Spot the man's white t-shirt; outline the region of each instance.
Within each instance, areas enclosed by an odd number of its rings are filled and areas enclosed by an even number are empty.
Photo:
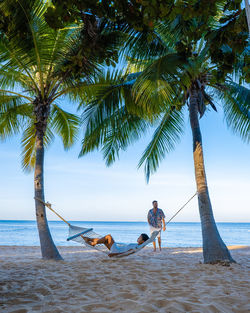
[[[122,245],[120,246],[115,243],[111,246],[110,253],[123,253],[129,251],[129,250],[137,248],[140,245],[133,243],[125,245]]]

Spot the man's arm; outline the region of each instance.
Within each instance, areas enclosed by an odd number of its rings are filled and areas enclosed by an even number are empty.
[[[163,218],[162,217],[163,227],[163,231],[167,230],[166,229],[165,219]]]
[[[161,209],[161,214],[163,226],[162,230],[165,231],[166,229],[165,219],[165,215],[163,211]]]
[[[150,224],[151,226],[150,221],[150,217],[149,219],[150,213],[148,212],[147,218],[149,226]]]

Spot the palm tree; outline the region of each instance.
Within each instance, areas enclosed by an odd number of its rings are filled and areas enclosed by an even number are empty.
[[[47,6],[45,1],[18,0],[20,1],[3,1],[0,6],[1,17],[5,15],[6,19],[1,25],[0,34],[1,38],[0,48],[0,138],[2,139],[22,131],[22,154],[23,158],[22,165],[25,170],[34,169],[34,184],[36,215],[42,254],[44,259],[62,259],[52,239],[48,226],[45,208],[42,202],[36,199],[44,200],[44,150],[53,140],[55,134],[60,135],[65,149],[70,148],[77,136],[79,121],[77,116],[64,110],[58,103],[63,97],[72,102],[81,103],[80,94],[85,87],[101,69],[100,63],[112,54],[117,43],[115,32],[106,30],[106,23],[86,15],[84,23],[77,26],[71,25],[63,29],[54,30],[49,27],[44,19]]]
[[[223,83],[219,81],[215,66],[211,61],[209,53],[209,47],[204,38],[196,44],[187,44],[188,56],[182,57],[176,50],[181,42],[175,45],[181,34],[169,32],[169,28],[164,25],[159,25],[155,38],[154,49],[147,44],[143,34],[130,38],[129,64],[126,73],[117,70],[112,73],[108,72],[97,80],[93,88],[95,95],[89,102],[84,111],[86,129],[80,154],[81,156],[95,149],[102,149],[107,165],[111,165],[119,155],[119,151],[124,149],[133,141],[141,137],[147,128],[151,127],[155,128],[152,139],[146,148],[139,162],[139,166],[145,163],[145,172],[147,181],[151,174],[157,170],[160,162],[175,145],[183,131],[184,121],[184,113],[187,106],[193,137],[193,154],[203,241],[203,254],[205,263],[234,262],[217,229],[212,210],[205,171],[202,139],[198,115],[202,117],[208,108],[216,109],[213,99],[220,99],[223,105],[226,120],[229,126],[247,142],[250,142],[250,93],[248,89],[240,85],[228,75]]]

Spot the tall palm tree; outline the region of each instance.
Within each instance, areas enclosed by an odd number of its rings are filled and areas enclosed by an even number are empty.
[[[22,154],[23,158],[22,165],[25,170],[34,169],[34,187],[37,224],[41,246],[42,257],[46,259],[62,259],[52,239],[48,226],[45,208],[42,202],[36,199],[44,200],[44,149],[52,142],[55,133],[61,137],[65,149],[69,148],[77,137],[79,117],[64,110],[58,103],[65,97],[69,101],[78,103],[82,101],[80,97],[83,88],[92,81],[94,76],[101,70],[100,62],[112,55],[117,43],[116,34],[106,29],[106,23],[91,17],[86,16],[83,24],[56,30],[50,29],[45,20],[45,13],[47,8],[46,1],[21,0],[0,2],[0,11],[7,19],[1,24],[0,34],[1,38],[0,45],[0,138],[2,139],[22,131]]]
[[[139,162],[139,166],[145,163],[145,173],[148,181],[151,174],[157,170],[160,162],[175,145],[183,131],[184,121],[184,113],[187,106],[193,137],[193,154],[203,241],[203,254],[205,263],[234,262],[217,229],[212,210],[208,189],[204,163],[203,146],[199,120],[208,108],[216,109],[214,100],[221,100],[228,125],[248,143],[250,139],[250,93],[248,89],[240,85],[228,75],[222,84],[218,79],[216,67],[211,61],[208,47],[204,39],[197,44],[187,45],[190,50],[189,56],[184,58],[176,52],[178,33],[171,33],[166,25],[160,25],[155,36],[155,48],[149,47],[143,37],[144,35],[132,37],[130,41],[134,46],[130,51],[129,65],[126,73],[117,70],[112,73],[108,72],[97,80],[93,88],[95,95],[84,110],[86,130],[80,155],[83,155],[95,149],[102,149],[107,165],[111,165],[119,155],[119,151],[124,149],[133,141],[141,137],[147,128],[151,127],[155,128],[152,139],[146,148]]]

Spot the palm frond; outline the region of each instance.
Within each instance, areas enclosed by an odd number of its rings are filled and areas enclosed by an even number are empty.
[[[65,149],[66,149],[70,148],[76,139],[78,134],[78,127],[80,123],[80,120],[78,116],[74,114],[67,112],[54,103],[53,106],[51,114],[51,119],[50,123],[47,127],[52,129],[59,135],[62,140]]]
[[[221,86],[216,87],[218,96],[222,100],[225,117],[228,127],[232,129],[234,133],[240,136],[242,140],[248,143],[250,142],[250,90],[245,87],[232,82],[231,82]]]
[[[145,162],[145,166],[144,168],[147,182],[149,181],[150,175],[156,171],[160,163],[163,159],[167,153],[174,149],[176,143],[178,142],[183,131],[184,124],[183,115],[182,111],[168,110],[163,116],[158,127],[156,129],[153,135],[152,139],[145,150],[139,162],[138,167],[141,167]]]
[[[104,64],[114,64],[118,53],[118,48],[121,44],[121,40],[122,34],[113,28],[108,28],[108,22],[102,19],[97,19],[94,21],[86,17],[86,19],[79,30],[69,36],[65,42],[64,48],[61,51],[61,56],[59,59],[58,65],[55,71],[55,74],[64,78],[64,82],[69,86],[70,86],[71,81],[78,80],[84,81],[90,83],[94,81],[95,76],[101,73],[103,63]]]
[[[21,155],[22,159],[22,167],[24,171],[29,172],[33,170],[35,166],[36,158],[36,131],[34,123],[35,122],[31,119],[27,125],[26,124],[26,128],[23,133],[21,143],[22,151]],[[54,135],[50,127],[47,127],[43,140],[44,140],[44,147],[47,148],[52,142],[54,138]]]
[[[118,118],[111,118],[111,126],[107,129],[102,147],[103,156],[107,166],[113,164],[116,159],[119,158],[119,154],[120,150],[124,150],[130,145],[144,135],[146,130],[150,125],[147,121],[135,115],[127,113],[125,109],[123,115],[118,114]]]
[[[34,123],[31,121],[27,126],[23,133],[22,140],[21,139],[22,154],[21,152],[22,158],[22,166],[23,170],[29,172],[34,168],[36,159],[35,146],[36,141],[35,128]]]
[[[80,155],[81,156],[95,149],[101,148],[107,165],[110,165],[119,155],[119,151],[126,148],[128,144],[139,138],[143,132],[149,125],[149,120],[143,114],[141,108],[136,105],[132,95],[132,87],[135,80],[140,74],[137,73],[126,76],[121,70],[115,70],[111,71],[107,71],[103,75],[98,77],[98,81],[92,86],[91,95],[87,104],[85,104],[82,118],[85,129],[85,132]]]
[[[82,144],[82,148],[79,156],[82,156],[89,152],[101,147],[105,161],[108,166],[112,164],[119,156],[120,150],[126,149],[128,145],[139,139],[150,125],[150,123],[144,119],[128,112],[125,106],[123,106],[100,120],[96,119],[95,115],[95,111],[86,110],[85,115],[85,119],[86,125],[84,137]]]
[[[0,79],[1,83],[0,85],[2,89],[9,89],[9,88],[13,90],[14,89],[20,87],[27,89],[27,88],[31,88],[32,84],[30,84],[30,80],[28,76],[23,73],[20,72],[10,68],[5,68],[5,66],[3,64],[0,68]]]
[[[171,104],[176,96],[176,92],[175,87],[177,80],[176,76],[180,70],[183,62],[178,55],[174,54],[168,54],[163,57],[159,58],[149,65],[137,79],[133,86],[133,92],[135,99],[136,103],[141,106],[149,115],[159,113],[166,108],[166,104],[171,105]]]
[[[124,57],[124,55],[133,59],[134,58],[143,60],[144,59],[148,60],[163,56],[169,52],[169,49],[162,39],[156,31],[152,32],[144,31],[137,31],[127,25],[125,30],[123,29],[127,36],[127,40],[125,41],[125,45],[123,51],[121,52],[121,56]]]
[[[44,96],[44,77],[42,69],[43,65],[41,55],[41,53],[44,49],[45,44],[44,40],[46,36],[44,32],[44,27],[47,31],[49,26],[47,26],[44,18],[43,17],[46,8],[43,3],[38,1],[34,1],[35,6],[28,12],[25,7],[20,0],[18,2],[18,3],[23,11],[25,18],[24,22],[27,23],[33,40],[32,43],[31,50],[35,50],[33,54],[36,67],[39,74],[39,88]],[[45,48],[48,49],[48,47]]]
[[[84,88],[84,92],[86,92],[84,100],[85,100],[83,107],[86,109],[84,115],[88,116],[90,112],[92,116],[92,120],[94,121],[93,117],[95,116],[95,121],[99,123],[109,115],[112,114],[126,103],[126,109],[130,112],[138,115],[141,110],[135,103],[132,93],[132,88],[138,74],[127,75],[129,76],[123,74],[123,71],[119,70],[114,70],[112,71],[108,71],[102,75],[98,77],[98,80],[96,80],[95,84],[85,87]],[[87,103],[87,106],[84,104]]]
[[[25,123],[26,119],[31,115],[32,108],[30,103],[24,103],[22,98],[16,95],[12,95],[0,94],[0,140],[4,140],[8,137],[18,133],[22,128]]]
[[[0,62],[3,63],[5,68],[9,68],[23,72],[28,76],[30,81],[32,82],[32,86],[38,91],[39,89],[35,79],[31,70],[32,66],[34,66],[34,61],[33,63],[29,57],[28,57],[26,52],[23,52],[23,51],[14,40],[10,42],[4,38],[1,38],[0,45]]]
[[[2,38],[0,45],[0,60],[2,64],[4,64],[6,71],[15,70],[21,74],[22,73],[28,76],[31,87],[35,89],[38,94],[40,90],[43,96],[44,88],[49,84],[48,77],[51,79],[54,74],[53,72],[59,60],[59,56],[64,46],[65,37],[71,33],[70,31],[59,31],[57,32],[51,29],[47,24],[44,17],[46,6],[43,1],[35,1],[12,0],[8,1],[4,1],[1,7],[1,11],[10,10],[9,6],[16,12],[14,25],[18,25],[22,29],[22,24],[25,29],[23,37],[16,28],[12,29],[7,35]]]

